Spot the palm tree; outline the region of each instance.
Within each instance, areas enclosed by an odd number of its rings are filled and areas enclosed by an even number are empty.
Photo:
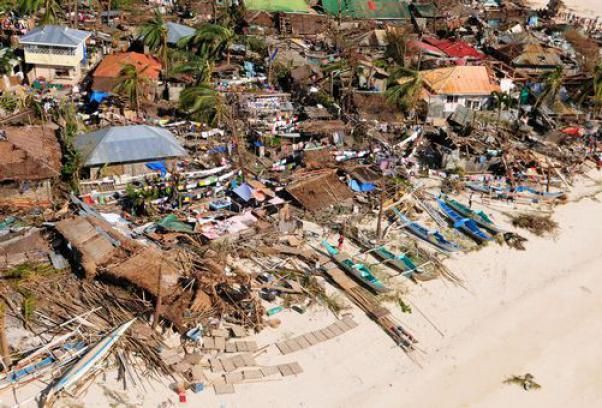
[[[491,95],[494,101],[494,105],[497,110],[497,122],[500,122],[501,114],[504,109],[509,110],[514,104],[514,100],[511,95],[507,92],[502,92],[494,91]]]
[[[17,59],[12,48],[2,48],[0,51],[0,75],[5,75],[10,74],[15,63]]]
[[[544,76],[544,90],[539,96],[534,106],[536,108],[540,107],[543,101],[546,100],[551,104],[555,102],[561,89],[564,78],[564,72],[562,67],[557,67],[552,71]]]
[[[119,72],[118,82],[113,91],[118,94],[127,98],[131,107],[135,108],[137,115],[140,111],[140,104],[141,100],[144,96],[149,84],[148,78],[143,75],[144,71],[149,67],[146,67],[139,71],[137,69],[133,64],[125,64]]]
[[[33,15],[43,8],[44,12],[41,21],[42,24],[52,24],[58,21],[62,10],[58,0],[17,0],[17,10],[24,15]]]
[[[171,74],[187,74],[192,75],[195,79],[195,84],[198,85],[202,83],[208,82],[211,78],[214,66],[213,62],[201,57],[193,55],[174,66],[170,73]]]
[[[201,84],[186,88],[181,92],[179,102],[180,108],[186,111],[191,117],[208,124],[212,126],[220,127],[223,125],[233,128],[231,121],[232,117],[230,109],[225,100],[224,95],[213,89],[210,83],[199,83]]]
[[[412,109],[418,100],[420,93],[423,88],[423,81],[419,71],[415,71],[401,67],[391,75],[388,88],[385,94],[387,101],[406,113]]]
[[[163,65],[164,73],[164,78],[168,68],[168,44],[167,46],[168,29],[165,21],[158,8],[155,12],[154,17],[143,25],[140,30],[140,35],[143,39],[144,44],[149,47],[149,49],[157,53]]]
[[[215,24],[205,24],[192,35],[184,38],[180,41],[179,45],[196,49],[198,55],[212,60],[217,60],[225,50],[227,53],[227,63],[230,64],[230,54],[229,49],[234,40],[234,33],[230,28]]]

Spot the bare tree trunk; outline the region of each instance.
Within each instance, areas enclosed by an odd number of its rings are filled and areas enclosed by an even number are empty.
[[[162,304],[162,262],[159,266],[158,281],[158,290],[155,309],[153,317],[153,323],[152,327],[155,328],[159,322]]]
[[[2,365],[6,371],[11,364],[10,358],[10,354],[7,336],[6,337],[5,322],[5,306],[3,302],[0,302],[0,352],[2,359]]]
[[[379,241],[382,239],[382,221],[384,202],[385,193],[385,189],[384,176],[382,180],[381,178],[381,189],[379,199],[379,210],[377,222],[377,229],[376,234]]]

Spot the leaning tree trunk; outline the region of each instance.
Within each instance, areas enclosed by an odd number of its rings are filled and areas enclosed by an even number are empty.
[[[0,302],[0,352],[2,359],[2,364],[3,368],[7,369],[11,365],[9,348],[8,341],[6,334],[5,325],[5,307],[4,303]]]

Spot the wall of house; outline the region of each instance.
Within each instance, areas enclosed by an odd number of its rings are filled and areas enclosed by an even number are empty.
[[[43,180],[41,181],[7,182],[0,183],[0,207],[25,208],[37,206],[44,207],[48,207],[52,205],[52,185],[50,180]]]
[[[25,62],[29,64],[50,66],[73,67],[80,66],[84,58],[84,43],[81,44],[71,52],[71,49],[67,48],[58,48],[50,49],[43,47],[38,47],[29,45],[25,45],[24,48]]]
[[[490,96],[474,95],[469,96],[465,95],[437,95],[435,96],[431,95],[427,100],[429,107],[429,116],[436,117],[440,115],[433,112],[442,112],[442,115],[445,117],[454,112],[459,105],[470,108],[474,110],[481,110],[485,105]]]
[[[153,173],[153,171],[146,167],[146,161],[141,163],[117,164],[114,165],[90,167],[90,180],[97,180],[105,177],[118,176],[139,176]],[[175,164],[175,160],[165,160],[166,166],[168,170]]]
[[[73,85],[81,81],[82,71],[80,66],[73,67],[40,65],[34,65],[33,69],[29,72],[28,77],[31,82],[39,78],[43,78],[49,82],[67,85]]]

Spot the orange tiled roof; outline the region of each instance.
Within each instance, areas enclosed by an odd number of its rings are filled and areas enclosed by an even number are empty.
[[[489,95],[495,91],[500,91],[499,87],[491,77],[487,68],[483,66],[455,66],[422,71],[420,74],[427,88],[431,93],[447,95]]]
[[[107,55],[100,63],[93,74],[95,78],[100,77],[117,78],[124,65],[132,64],[137,67],[138,72],[144,76],[152,80],[158,80],[162,66],[160,61],[156,58],[152,56],[133,52],[128,52],[126,53],[122,53]]]

